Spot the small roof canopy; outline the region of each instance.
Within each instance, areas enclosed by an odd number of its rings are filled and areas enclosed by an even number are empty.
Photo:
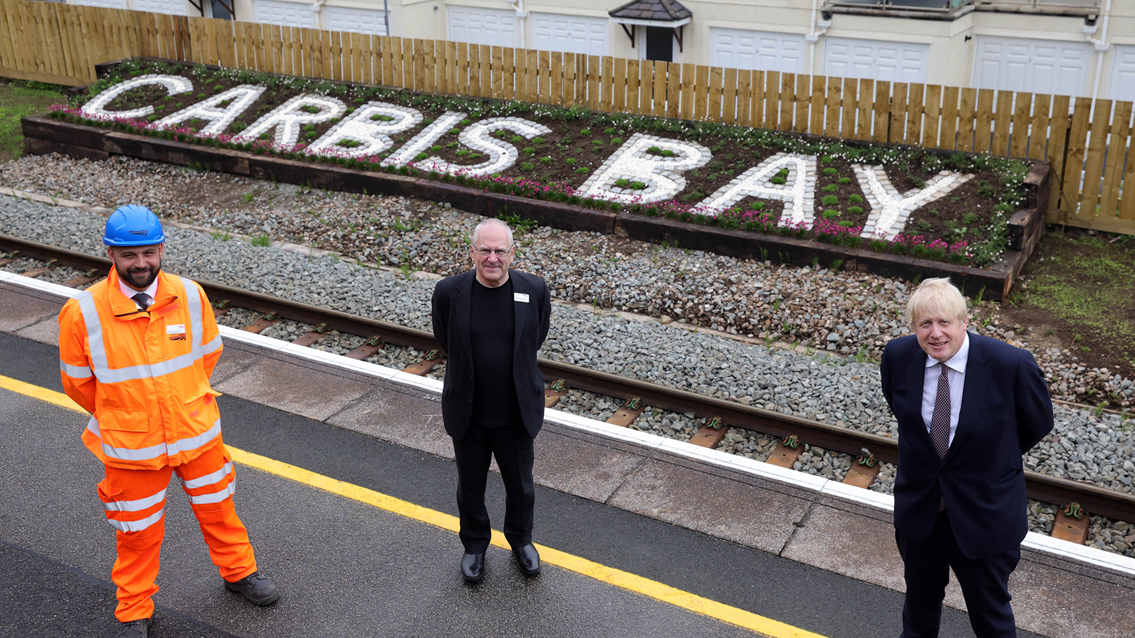
[[[622,24],[669,28],[678,28],[691,22],[692,12],[676,0],[633,0],[615,9],[608,12],[612,22]]]

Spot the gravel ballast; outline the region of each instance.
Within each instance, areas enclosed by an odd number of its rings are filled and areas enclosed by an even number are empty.
[[[898,430],[882,397],[876,364],[853,357],[836,357],[825,347],[816,355],[746,343],[718,335],[621,317],[599,302],[595,311],[554,304],[551,333],[540,356],[884,436],[895,436]],[[558,298],[561,290],[581,286],[615,291],[612,295],[641,295],[666,278],[646,266],[653,257],[687,261],[693,286],[704,300],[729,294],[730,287],[748,290],[760,284],[767,293],[749,292],[769,307],[788,299],[820,297],[826,302],[792,311],[804,321],[854,323],[856,315],[870,318],[875,329],[831,329],[835,346],[858,334],[877,332],[876,341],[903,333],[895,309],[906,303],[904,283],[868,275],[744,263],[752,277],[735,274],[733,283],[712,266],[725,258],[657,247],[608,265],[624,269],[578,273],[565,266],[584,256],[574,249],[552,264],[540,255],[563,248],[565,242],[599,240],[542,228],[522,236],[527,252],[518,259],[518,266],[545,276]],[[435,281],[357,265],[341,259],[259,247],[221,235],[169,227],[164,268],[184,275],[426,330],[430,327],[429,302]],[[1057,405],[1055,431],[1026,457],[1027,467],[1052,476],[1082,480],[1130,494],[1135,473],[1135,432],[1119,415]],[[91,254],[106,254],[100,239],[105,218],[95,214],[0,196],[0,232]],[[648,409],[635,428],[687,441],[701,424],[700,419]],[[850,456],[808,447],[796,468],[839,481],[850,466]],[[612,398],[572,391],[565,398],[562,408],[604,420],[619,407]],[[777,441],[757,434],[731,431],[721,449],[763,460]],[[1102,519],[1094,541],[1109,550],[1134,555],[1135,535],[1124,525]],[[464,241],[450,243],[436,232],[426,243],[438,263],[450,262],[454,273],[465,269]],[[388,347],[371,359],[398,369],[421,358],[423,353]],[[281,322],[263,334],[291,340],[312,328],[295,322]],[[356,336],[328,335],[317,347],[349,350]],[[888,493],[893,485],[893,468],[886,467],[872,489]],[[397,206],[427,205],[400,199],[382,220],[401,219]],[[476,218],[462,214],[454,232],[470,230]],[[221,321],[229,325],[247,324],[236,309]],[[1045,512],[1030,512],[1032,527],[1043,529]],[[873,295],[883,294],[887,310],[877,314]],[[598,269],[603,260],[594,261],[588,268]]]

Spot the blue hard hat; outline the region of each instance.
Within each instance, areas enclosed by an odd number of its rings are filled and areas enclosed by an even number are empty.
[[[136,205],[126,205],[117,209],[111,214],[106,223],[103,241],[107,246],[144,246],[164,243],[165,237],[160,221],[154,213],[144,206]]]

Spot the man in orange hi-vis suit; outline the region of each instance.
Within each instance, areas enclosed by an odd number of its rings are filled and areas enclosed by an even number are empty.
[[[67,394],[93,415],[82,437],[87,447],[104,463],[106,478],[96,487],[108,521],[117,531],[117,558],[112,573],[119,603],[115,613],[122,626],[119,638],[147,638],[153,617],[160,549],[165,530],[164,507],[172,472],[178,475],[226,588],[261,606],[279,599],[278,587],[258,571],[246,529],[234,511],[234,466],[222,441],[219,411],[209,380],[223,347],[212,309],[202,289],[195,282],[160,272],[165,236],[156,215],[142,206],[123,206],[108,218],[104,240],[114,267],[106,278],[67,302],[59,316],[61,378]]]

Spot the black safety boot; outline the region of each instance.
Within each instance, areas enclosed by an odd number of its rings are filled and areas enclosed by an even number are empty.
[[[122,626],[116,638],[148,638],[148,633],[152,623],[152,618],[144,618],[128,622],[122,623]]]
[[[277,601],[280,595],[278,588],[274,582],[266,576],[257,571],[235,582],[225,581],[225,588],[229,590],[240,594],[251,603],[260,606],[269,605]]]

